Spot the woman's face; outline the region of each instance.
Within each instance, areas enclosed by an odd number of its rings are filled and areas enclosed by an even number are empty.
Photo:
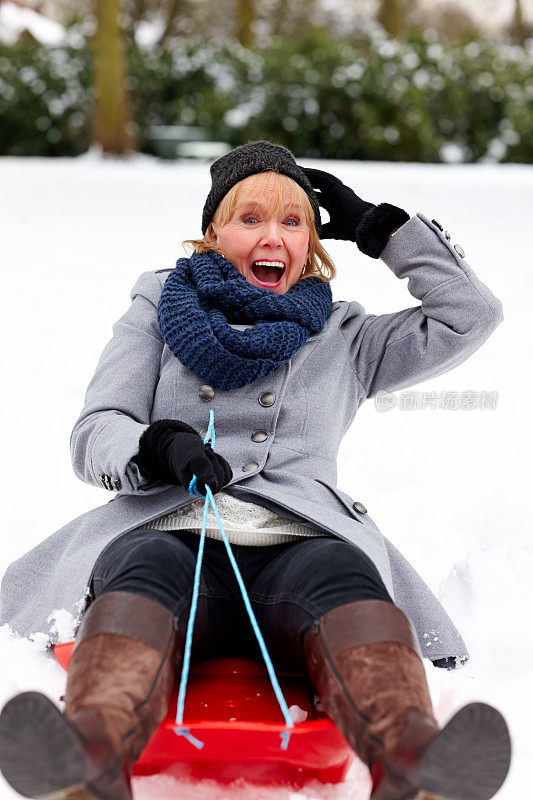
[[[299,204],[289,203],[282,210],[274,211],[274,196],[270,178],[263,194],[245,193],[245,199],[239,200],[232,217],[224,226],[213,225],[218,246],[225,256],[251,284],[265,288],[279,294],[284,294],[299,280],[307,259],[309,243],[309,229],[305,219],[303,208]],[[242,182],[253,180],[253,175]]]

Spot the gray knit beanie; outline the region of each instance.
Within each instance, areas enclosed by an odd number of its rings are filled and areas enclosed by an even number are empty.
[[[202,233],[205,234],[210,223],[221,200],[232,187],[241,180],[251,175],[272,170],[288,176],[301,186],[309,197],[314,213],[317,231],[320,235],[321,222],[318,199],[308,178],[304,171],[297,163],[292,153],[285,147],[266,141],[255,141],[235,148],[214,162],[210,168],[212,180],[212,186],[203,209],[202,222]]]

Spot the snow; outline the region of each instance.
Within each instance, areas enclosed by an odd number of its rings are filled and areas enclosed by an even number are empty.
[[[62,25],[30,8],[25,8],[8,1],[0,2],[0,42],[7,44],[12,44],[17,41],[21,33],[26,30],[30,32],[36,40],[45,45],[56,46],[64,44],[65,32]]]
[[[379,411],[371,400],[363,405],[343,443],[339,458],[339,486],[365,505],[381,529],[413,563],[456,621],[471,651],[471,662],[453,674],[425,664],[438,718],[443,723],[464,703],[478,699],[496,705],[507,716],[515,746],[511,775],[497,797],[508,800],[529,794],[528,747],[533,682],[530,585],[533,565],[529,508],[531,466],[530,377],[531,262],[529,241],[533,168],[519,165],[441,165],[340,162],[302,162],[335,172],[368,201],[391,202],[440,221],[466,252],[466,260],[503,303],[505,321],[481,349],[453,371],[408,390],[418,392],[498,392],[495,407],[483,409],[402,408],[399,392],[391,410]],[[109,500],[109,492],[78,482],[70,466],[69,436],[102,349],[111,336],[111,325],[129,306],[129,292],[141,271],[174,266],[183,239],[200,236],[201,210],[210,185],[206,163],[161,163],[142,155],[130,160],[102,160],[96,152],[77,159],[0,159],[0,255],[3,271],[1,327],[3,390],[2,462],[1,471],[3,524],[0,569],[73,518]],[[356,760],[345,786],[311,785],[299,792],[286,788],[252,789],[240,781],[229,791],[209,781],[192,788],[184,770],[178,766],[173,774],[134,780],[135,800],[176,800],[191,796],[211,800],[254,796],[271,800],[366,800],[370,789],[366,769]],[[340,271],[332,286],[335,299],[358,299],[370,313],[386,313],[418,304],[382,262],[362,256],[351,243],[325,242]],[[38,689],[58,703],[66,682],[63,671],[44,651],[44,635],[32,641],[13,637],[5,626],[0,632],[0,706],[20,690]],[[56,612],[54,624],[59,632],[68,635],[70,620]],[[17,797],[0,777],[0,800]]]
[[[143,20],[136,26],[135,33],[135,39],[140,48],[150,49],[156,45],[160,38],[164,30],[164,25],[162,20],[158,20],[154,22]]]

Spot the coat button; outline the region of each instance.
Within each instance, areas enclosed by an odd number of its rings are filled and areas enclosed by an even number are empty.
[[[443,231],[443,227],[440,222],[435,219],[431,220],[433,224],[437,226],[441,231],[441,232]]]
[[[106,474],[101,474],[99,477],[103,485],[106,489],[111,491],[120,489],[121,484],[120,480]]]
[[[353,504],[353,509],[362,514],[366,514],[367,513],[367,509],[364,505],[364,504],[356,500]]]
[[[259,468],[259,464],[255,461],[251,461],[243,465],[242,470],[245,472],[249,472],[257,470]]]
[[[450,241],[451,237],[449,232],[448,231],[444,231],[444,235],[447,240]]]
[[[211,400],[214,396],[214,390],[212,386],[208,385],[202,385],[198,390],[198,395],[202,400],[207,401]]]
[[[461,246],[457,244],[455,244],[454,247],[455,250],[461,258],[464,258],[465,256],[465,252]]]
[[[271,392],[264,392],[259,398],[259,403],[264,407],[269,407],[273,405],[275,401],[275,395]]]
[[[251,437],[253,442],[259,443],[264,442],[268,437],[267,431],[259,430],[253,433]]]

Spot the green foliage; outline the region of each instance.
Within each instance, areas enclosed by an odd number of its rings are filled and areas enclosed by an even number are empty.
[[[130,97],[138,142],[141,149],[147,149],[150,125],[190,125],[203,127],[212,135],[219,137],[221,129],[226,139],[227,129],[224,120],[227,113],[236,103],[236,88],[240,74],[247,71],[246,62],[251,56],[250,52],[238,46],[218,46],[200,39],[188,37],[172,45],[149,51],[142,51],[134,45],[130,45],[129,53],[130,75],[129,79]]]
[[[35,155],[44,156],[77,155],[87,150],[90,140],[89,58],[86,48],[46,48],[29,38],[15,45],[0,45],[0,155]]]
[[[271,136],[294,151],[298,156],[431,162],[492,160],[499,161],[530,162],[532,154],[531,136],[527,134],[533,127],[533,99],[527,77],[531,70],[531,55],[519,48],[482,41],[445,46],[422,35],[412,41],[367,38],[354,44],[330,40],[325,31],[315,30],[291,40],[278,40],[262,54],[264,66],[261,85],[265,94],[263,108],[241,127],[239,141]]]
[[[278,37],[261,48],[250,50],[235,43],[219,44],[197,37],[181,37],[149,52],[130,42],[128,86],[139,148],[148,152],[149,126],[178,124],[204,127],[211,138],[237,145],[253,139],[269,138],[292,149],[297,157],[312,157],[434,162],[447,161],[506,161],[532,163],[533,96],[527,79],[531,72],[531,52],[515,46],[481,40],[451,44],[435,40],[430,32],[411,30],[404,40],[386,38],[383,32],[363,31],[347,40],[334,39],[327,31],[316,27],[290,37]],[[0,47],[0,153],[53,155],[82,153],[89,145],[91,102],[88,49],[49,48],[29,43]]]

